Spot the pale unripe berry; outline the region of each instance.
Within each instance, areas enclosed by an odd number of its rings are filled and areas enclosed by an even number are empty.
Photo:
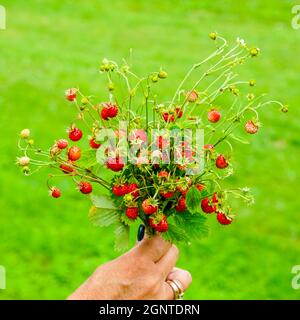
[[[21,166],[25,166],[29,165],[30,161],[30,158],[26,156],[24,156],[19,158],[18,159],[18,164]]]
[[[30,134],[30,130],[28,129],[24,129],[20,132],[20,136],[22,139],[26,139],[29,138]]]

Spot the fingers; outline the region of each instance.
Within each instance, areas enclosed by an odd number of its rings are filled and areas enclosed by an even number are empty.
[[[169,274],[167,278],[167,280],[175,280],[179,282],[182,287],[184,291],[189,287],[192,281],[192,277],[190,273],[188,271],[178,268],[174,268]],[[171,286],[166,282],[165,281],[163,288],[165,295],[165,299],[172,300],[174,299],[174,292]]]
[[[161,259],[156,264],[159,269],[160,270],[161,270],[164,280],[166,279],[170,272],[174,267],[175,266],[179,256],[179,252],[178,248],[174,245],[171,246],[171,247]]]
[[[170,249],[171,245],[170,243],[162,239],[162,237],[158,235],[156,235],[151,238],[146,238],[144,239],[135,246],[132,251],[139,256],[140,255],[146,255],[151,261],[155,262],[159,261],[168,251]]]

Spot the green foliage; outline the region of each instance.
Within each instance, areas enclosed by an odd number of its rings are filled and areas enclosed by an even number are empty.
[[[193,213],[200,212],[201,193],[200,192],[195,186],[192,186],[188,191],[186,195],[186,204],[189,211]]]
[[[89,218],[91,222],[93,225],[101,227],[108,226],[117,222],[119,217],[118,218],[118,214],[116,210],[102,208],[98,208],[94,206],[93,205],[90,209],[89,214]]]
[[[94,149],[90,149],[92,150],[87,150],[83,151],[79,160],[78,159],[76,164],[82,167],[89,168],[94,166],[97,165],[96,152]]]
[[[167,232],[162,234],[165,239],[171,242],[176,243],[182,242],[189,243],[194,239],[200,239],[208,235],[208,230],[207,221],[206,217],[202,214],[197,213],[191,214],[188,210],[182,213],[178,213],[174,214],[170,220],[169,224],[169,228]]]
[[[214,216],[209,220],[213,235],[189,247],[181,245],[178,266],[189,270],[193,276],[193,283],[186,293],[186,299],[299,299],[299,291],[291,288],[291,266],[299,263],[299,241],[300,227],[297,213],[300,206],[300,198],[290,198],[299,188],[299,123],[300,109],[296,107],[299,100],[299,79],[298,46],[300,42],[300,32],[291,28],[291,6],[289,1],[248,1],[239,6],[235,2],[197,1],[161,1],[111,0],[109,6],[102,1],[76,2],[76,13],[72,1],[43,1],[43,13],[38,1],[1,0],[12,15],[6,30],[0,31],[1,109],[1,167],[0,262],[7,270],[7,290],[0,290],[0,299],[64,299],[87,278],[98,265],[114,258],[119,254],[111,250],[114,236],[112,226],[105,229],[93,228],[85,216],[91,202],[84,197],[79,200],[71,178],[63,183],[57,181],[64,195],[56,201],[46,196],[45,179],[48,172],[30,179],[23,177],[14,165],[16,152],[15,143],[17,132],[25,127],[33,128],[40,145],[45,147],[65,133],[66,122],[75,112],[71,106],[62,101],[64,89],[71,85],[81,85],[86,91],[97,93],[96,102],[108,97],[104,90],[106,83],[100,79],[95,63],[104,55],[120,58],[129,56],[129,48],[133,48],[133,55],[140,74],[156,69],[159,62],[169,74],[167,80],[157,82],[157,90],[162,91],[166,99],[184,72],[197,57],[210,51],[207,36],[211,30],[217,30],[234,40],[236,36],[248,37],[251,43],[261,46],[262,56],[243,70],[246,75],[257,80],[263,91],[268,91],[279,98],[286,94],[293,117],[279,118],[276,108],[269,108],[267,115],[261,119],[263,126],[257,135],[249,138],[251,146],[240,145],[232,160],[237,167],[237,174],[228,182],[233,188],[246,184],[250,186],[256,196],[256,205],[248,209],[242,204],[235,207],[236,220],[229,228],[216,225]],[[205,111],[202,106],[198,106],[200,114]],[[87,146],[87,136],[81,142]]]
[[[120,222],[121,223],[118,223],[115,229],[115,249],[121,251],[119,250],[124,250],[128,248],[129,242],[129,238],[130,230],[129,226],[126,225]]]
[[[91,195],[91,199],[93,204],[94,204],[91,208],[89,212],[89,218],[93,225],[101,227],[104,226],[108,226],[112,224],[117,222],[119,218],[119,215],[110,198],[105,196],[99,196]]]

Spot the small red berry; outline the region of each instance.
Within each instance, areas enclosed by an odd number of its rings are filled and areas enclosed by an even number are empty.
[[[174,194],[174,192],[173,191],[169,191],[165,192],[166,191],[161,191],[160,194],[166,199],[167,199],[171,198]]]
[[[101,145],[102,144],[98,144],[95,140],[96,139],[92,138],[89,140],[89,143],[90,147],[94,149],[98,149]]]
[[[205,146],[204,144],[204,150],[214,150],[214,146],[210,144],[206,144]]]
[[[202,210],[206,213],[212,213],[216,211],[216,205],[213,205],[218,202],[216,195],[217,194],[214,194],[211,201],[210,201],[208,197],[202,200],[201,205]]]
[[[131,219],[136,219],[138,216],[138,208],[136,207],[130,207],[126,208],[126,216]]]
[[[107,162],[106,163],[107,168],[113,170],[111,171],[117,172],[122,170],[124,166],[124,163],[122,159],[118,156],[113,158],[112,157],[108,158]]]
[[[168,179],[169,177],[169,173],[167,171],[163,170],[158,173],[158,177],[162,179]]]
[[[118,112],[118,108],[116,104],[106,103],[104,107],[102,108],[101,112],[101,116],[103,120],[108,120],[117,116]]]
[[[65,95],[66,99],[70,101],[74,101],[76,99],[76,95],[77,89],[75,88],[69,88],[71,89],[67,89],[65,92]]]
[[[188,92],[187,97],[188,102],[192,102],[192,103],[196,101],[198,98],[198,93],[194,90],[190,91],[192,92]]]
[[[61,164],[60,167],[63,172],[67,174],[73,172],[74,170],[72,167],[66,164]],[[70,164],[73,164],[71,163],[73,162],[69,161]]]
[[[252,120],[248,120],[245,125],[245,129],[247,133],[252,134],[258,133],[257,132],[259,128],[259,126],[255,124]]]
[[[124,196],[127,192],[128,190],[127,185],[114,185],[112,188],[112,193],[117,196]]]
[[[136,183],[132,183],[128,185],[128,188],[127,193],[129,193],[135,198],[137,198],[139,195],[138,185]]]
[[[161,232],[166,232],[168,229],[168,224],[166,216],[163,216],[162,220],[155,226],[156,231]]]
[[[61,196],[61,192],[59,188],[55,187],[52,187],[50,193],[51,191],[51,196],[54,198],[59,198]]]
[[[227,225],[231,224],[233,220],[232,218],[227,216],[223,213],[222,212],[218,212],[216,216],[219,223],[223,225]]]
[[[64,139],[59,139],[56,143],[58,148],[60,149],[64,149],[68,147],[68,141]]]
[[[215,109],[211,109],[208,113],[208,120],[213,123],[215,123],[219,121],[221,117],[221,115],[219,111]]]
[[[79,147],[75,146],[73,146],[69,149],[68,154],[68,159],[72,161],[75,161],[79,159],[81,155],[81,151]]]
[[[151,199],[147,199],[142,202],[142,208],[145,214],[150,215],[156,212],[158,208],[157,205],[152,203]]]
[[[183,116],[183,112],[181,108],[180,107],[176,107],[175,112],[177,116],[178,120],[179,119]]]
[[[69,130],[69,136],[70,140],[75,141],[79,141],[82,137],[83,133],[82,132],[79,128],[74,127]]]
[[[170,139],[168,138],[166,138],[162,136],[158,136],[157,138],[156,145],[159,149],[162,149],[168,147],[170,143]]]
[[[202,184],[198,184],[197,186],[196,184],[196,188],[201,192],[205,187],[206,186]]]
[[[88,194],[92,192],[92,185],[88,182],[81,181],[79,184],[79,188],[80,192],[84,194]]]
[[[220,169],[222,169],[226,168],[229,164],[223,155],[219,155],[216,160],[216,167]]]
[[[168,112],[164,112],[162,116],[165,122],[173,122],[175,121],[175,117],[174,114],[169,114]]]
[[[178,201],[178,203],[176,207],[175,206],[175,210],[178,212],[182,212],[185,211],[187,207],[186,205],[186,201],[185,197],[180,197]]]
[[[129,140],[132,144],[132,142],[137,142],[137,141],[142,143],[146,143],[148,141],[148,137],[146,132],[144,130],[140,129],[136,129],[132,131],[129,136]]]

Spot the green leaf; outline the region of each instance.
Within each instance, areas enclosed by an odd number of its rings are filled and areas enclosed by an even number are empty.
[[[134,225],[135,219],[132,219],[128,218],[126,214],[121,214],[120,217],[120,221],[124,224],[128,226],[131,226],[133,223]]]
[[[128,248],[129,242],[129,233],[130,229],[129,226],[124,225],[121,221],[120,223],[118,223],[115,229],[115,250],[124,250]]]
[[[111,209],[116,210],[116,209],[112,200],[110,197],[101,195],[95,195],[91,194],[91,200],[94,206],[98,208],[107,209]]]
[[[161,233],[162,237],[166,240],[173,243],[186,242],[190,241],[189,240],[188,235],[179,227],[175,224],[169,223],[167,232]]]
[[[186,204],[189,211],[193,213],[199,212],[200,210],[201,194],[199,190],[194,186],[192,186],[188,191],[186,195]]]
[[[207,236],[209,231],[207,224],[207,218],[202,214],[196,213],[198,214],[191,214],[191,213],[187,211],[180,214],[178,214],[174,215],[174,221],[178,227],[180,227],[189,237],[190,238],[194,238],[199,239]]]
[[[97,208],[96,206],[92,206],[90,209],[89,214],[89,218],[91,222],[93,225],[102,227],[104,226],[108,226],[117,222],[119,218],[118,212],[114,209]]]
[[[90,149],[92,150],[87,150],[82,152],[80,159],[76,162],[80,167],[89,168],[94,166],[97,165],[96,152],[96,150]]]

